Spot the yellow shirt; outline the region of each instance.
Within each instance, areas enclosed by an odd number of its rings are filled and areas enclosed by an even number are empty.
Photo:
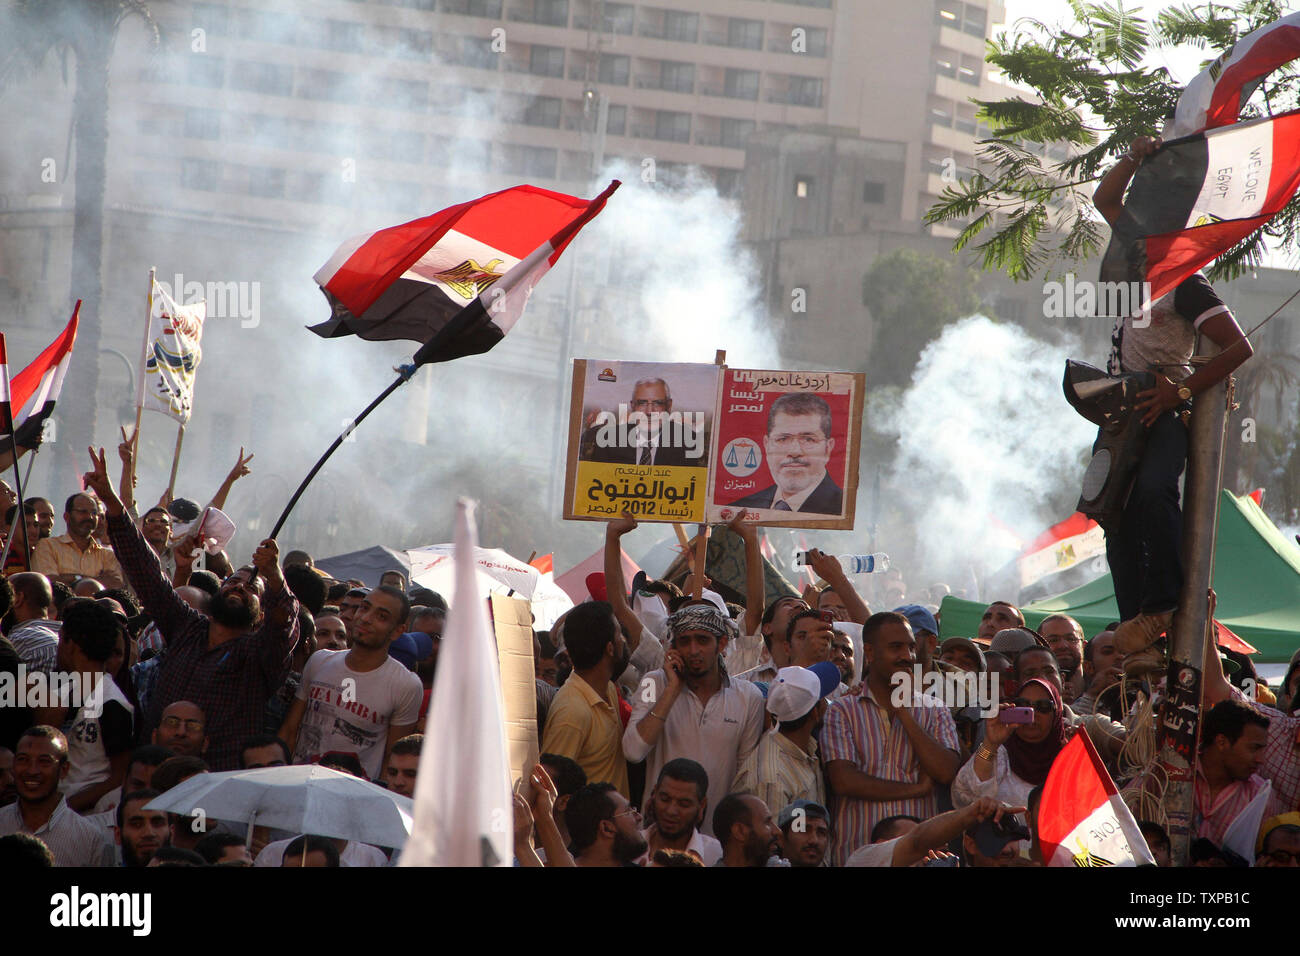
[[[48,575],[72,574],[98,579],[107,586],[113,586],[101,579],[101,575],[110,576],[115,584],[123,580],[122,571],[112,549],[102,545],[92,537],[88,549],[82,552],[70,536],[66,535],[42,539],[36,546],[32,560],[32,570]]]
[[[627,767],[621,744],[624,729],[619,715],[617,691],[613,684],[609,682],[604,699],[584,680],[574,673],[557,693],[548,711],[541,751],[566,756],[580,765],[586,774],[588,783],[609,782],[625,797],[630,796]]]

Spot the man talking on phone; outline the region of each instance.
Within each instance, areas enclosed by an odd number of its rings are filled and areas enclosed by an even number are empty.
[[[684,757],[703,765],[708,777],[707,806],[716,807],[725,797],[739,767],[757,745],[765,725],[763,694],[754,684],[729,677],[721,658],[734,626],[713,604],[704,601],[687,604],[668,618],[669,644],[662,668],[647,673],[632,698],[633,711],[623,736],[623,752],[629,762],[647,760],[646,779],[658,779],[665,763]],[[702,830],[712,837],[712,820],[707,816]]]

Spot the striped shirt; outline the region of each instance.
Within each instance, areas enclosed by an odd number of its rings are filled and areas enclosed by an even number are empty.
[[[27,833],[42,841],[51,850],[57,867],[110,867],[115,865],[115,849],[109,832],[95,822],[72,811],[62,797],[48,820],[35,830],[28,829],[22,817],[18,802],[0,809],[0,836],[16,833]]]
[[[829,705],[820,740],[823,763],[839,760],[849,761],[859,772],[884,780],[911,783],[920,781],[920,763],[904,728],[874,698],[869,686],[860,695],[843,697]],[[923,797],[877,801],[854,797],[835,798],[832,852],[832,866],[842,866],[853,851],[870,842],[870,834],[876,823],[889,816],[905,814],[925,820],[937,812],[936,797],[931,793]],[[920,694],[915,694],[911,713],[924,732],[944,747],[956,753],[961,752],[955,726],[948,708],[926,706]]]
[[[1194,789],[1195,803],[1193,824],[1196,836],[1207,838],[1217,846],[1222,846],[1225,834],[1230,826],[1266,784],[1264,778],[1254,773],[1246,780],[1234,780],[1211,799],[1211,787],[1197,762]],[[1263,819],[1268,819],[1289,808],[1280,807],[1276,793],[1269,798]]]
[[[779,815],[781,809],[799,799],[807,799],[825,805],[825,790],[815,741],[810,741],[811,752],[806,752],[776,728],[763,735],[751,756],[742,764],[730,791],[753,794],[763,800],[774,815]]]
[[[7,636],[29,671],[53,672],[57,666],[57,652],[61,622],[38,619],[32,619],[15,626]]]

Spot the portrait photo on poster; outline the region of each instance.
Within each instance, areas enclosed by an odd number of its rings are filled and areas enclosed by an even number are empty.
[[[575,360],[566,481],[565,517],[606,520],[628,510],[642,521],[702,521],[707,489],[711,434],[720,370],[716,365]]]
[[[855,373],[726,369],[720,389],[715,439],[713,481],[708,511],[710,521],[729,521],[741,508],[760,523],[800,527],[852,527],[856,495],[858,448],[861,424],[862,376]]]

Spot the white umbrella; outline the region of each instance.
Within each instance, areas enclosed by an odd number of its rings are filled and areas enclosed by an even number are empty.
[[[146,808],[190,815],[201,813],[207,818],[263,826],[396,848],[403,846],[412,828],[413,801],[353,775],[317,765],[298,765],[194,775],[151,801]]]
[[[537,569],[502,550],[474,547],[473,554],[478,593],[485,598],[492,592],[505,594],[512,590],[527,601],[532,599],[541,574]],[[410,562],[410,575],[412,583],[435,590],[451,603],[455,594],[454,547],[451,543],[411,549],[406,552]]]

